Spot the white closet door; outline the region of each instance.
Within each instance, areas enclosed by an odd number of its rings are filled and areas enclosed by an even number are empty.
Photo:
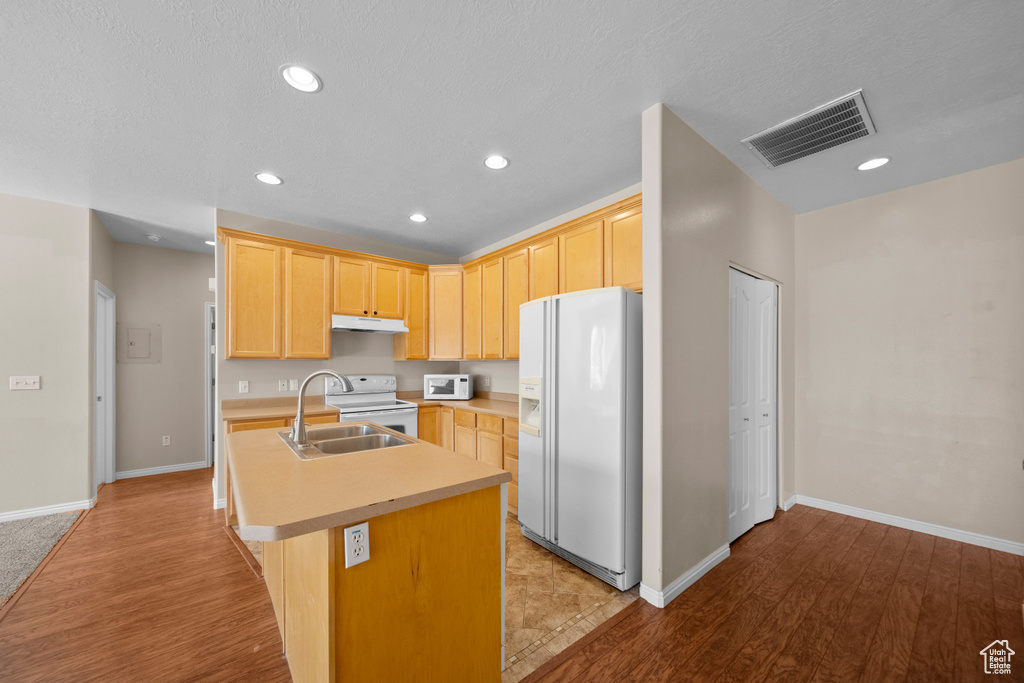
[[[777,370],[776,365],[777,293],[776,285],[730,269],[730,375],[729,406],[730,492],[729,501],[729,542],[733,541],[760,521],[771,519],[777,506],[776,463]]]

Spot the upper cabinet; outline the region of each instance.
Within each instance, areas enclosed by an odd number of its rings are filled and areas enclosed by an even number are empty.
[[[370,316],[371,298],[371,279],[372,263],[364,259],[340,256],[336,256],[334,260],[335,267],[334,278],[335,287],[333,303],[333,312],[340,315]]]
[[[550,236],[529,245],[529,299],[532,300],[557,294],[559,293],[559,260],[558,256],[559,242],[558,236]]]
[[[503,358],[504,336],[504,260],[501,256],[482,263],[480,267],[481,278],[481,354],[484,360],[499,360]]]
[[[429,342],[428,338],[429,318],[429,294],[428,273],[427,269],[407,268],[404,274],[405,281],[404,322],[410,332],[394,335],[394,360],[425,360],[429,358]]]
[[[574,228],[559,235],[559,294],[589,289],[604,287],[604,222],[600,218]]]
[[[372,291],[370,315],[380,318],[402,318],[404,310],[403,268],[394,265],[372,262]]]
[[[283,299],[282,290],[282,248],[252,240],[228,238],[226,242],[226,332],[227,358],[280,358],[282,354],[282,339],[281,328]]]
[[[469,360],[480,360],[482,355],[481,334],[482,329],[481,312],[481,302],[482,274],[480,265],[464,268],[463,285],[463,331],[463,358]]]
[[[643,283],[642,260],[642,215],[640,206],[634,206],[604,220],[605,263],[604,276],[604,286],[619,286],[640,291]]]
[[[331,357],[331,344],[330,329],[332,304],[332,256],[323,253],[284,247],[284,359],[327,359]]]
[[[429,356],[431,360],[458,360],[462,358],[463,348],[462,336],[463,294],[463,270],[461,266],[429,266]]]
[[[509,359],[519,359],[519,306],[529,300],[529,250],[524,248],[504,256],[504,358]]]

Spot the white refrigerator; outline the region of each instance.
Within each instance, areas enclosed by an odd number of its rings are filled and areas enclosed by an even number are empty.
[[[615,286],[549,297],[525,303],[520,307],[520,406],[518,519],[525,536],[623,591],[637,584],[641,579],[642,339],[641,295]]]

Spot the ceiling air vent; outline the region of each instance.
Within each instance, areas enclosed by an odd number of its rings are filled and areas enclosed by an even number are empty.
[[[875,133],[875,129],[867,111],[861,90],[847,95],[742,140],[767,166],[775,167]]]

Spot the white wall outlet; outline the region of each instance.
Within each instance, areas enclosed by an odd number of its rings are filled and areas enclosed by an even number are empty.
[[[10,390],[40,390],[40,376],[10,376]]]
[[[249,393],[249,382],[246,380],[240,380],[238,384],[238,393]]]
[[[486,390],[490,390],[490,376],[481,376],[481,381],[482,389]]]
[[[299,380],[297,379],[290,379],[289,382],[289,390],[296,391],[299,389]]]
[[[171,444],[171,437],[168,435],[166,435],[162,437],[162,445],[165,446],[170,446]]]
[[[281,392],[286,391],[287,389],[288,384],[287,380],[278,380],[278,391]]]
[[[369,556],[368,521],[363,523],[350,527],[344,529],[345,558],[345,567],[348,568],[368,560]]]

